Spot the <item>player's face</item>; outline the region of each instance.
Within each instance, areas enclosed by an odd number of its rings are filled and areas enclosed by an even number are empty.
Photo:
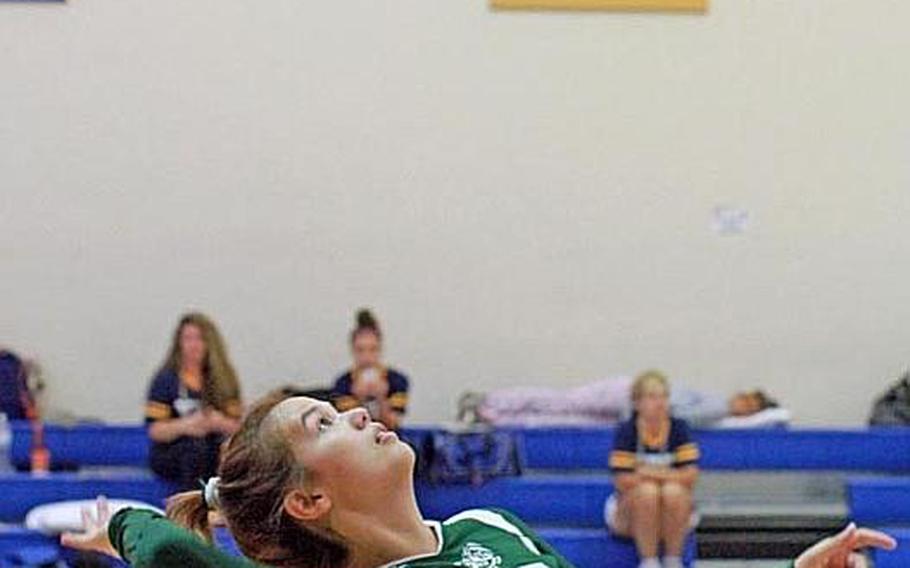
[[[353,340],[352,351],[355,367],[360,369],[370,367],[375,367],[380,365],[382,351],[381,346],[381,342],[378,336],[370,331],[365,331],[357,334]]]
[[[652,385],[647,387],[636,402],[636,410],[642,418],[648,419],[663,418],[669,415],[669,394],[663,387],[656,385]]]
[[[340,414],[328,403],[303,397],[286,399],[274,409],[283,434],[288,437],[310,483],[318,486],[331,498],[333,506],[355,509],[403,490],[411,490],[413,466],[415,457],[409,446],[400,441],[395,433],[387,431],[381,423],[371,422],[365,409],[356,409]]]
[[[179,339],[181,362],[184,364],[190,364],[197,365],[203,363],[206,353],[206,347],[202,331],[196,324],[188,323],[181,328]]]

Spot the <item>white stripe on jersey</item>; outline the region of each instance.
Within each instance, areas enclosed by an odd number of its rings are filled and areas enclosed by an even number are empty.
[[[485,510],[476,509],[462,512],[444,521],[443,525],[450,525],[465,520],[473,520],[499,529],[518,537],[524,546],[533,553],[537,555],[541,554],[534,544],[519,528],[512,524],[499,514]]]
[[[524,565],[517,568],[551,568],[543,563],[537,562],[536,563]]]

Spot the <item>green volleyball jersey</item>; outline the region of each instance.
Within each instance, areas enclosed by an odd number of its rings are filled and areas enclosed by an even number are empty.
[[[438,542],[437,549],[431,553],[390,563],[384,568],[572,568],[571,564],[516,517],[504,511],[492,510],[468,510],[441,523],[433,522],[427,523],[436,533]],[[243,558],[232,556],[215,548],[156,513],[142,510],[126,509],[112,517],[109,527],[109,538],[122,557],[132,566],[150,568],[178,566],[194,568],[256,568],[256,564]]]
[[[441,523],[436,522],[428,523],[437,535],[438,547],[433,553],[395,561],[383,568],[438,568],[449,567],[472,568],[572,568],[571,564],[516,517],[504,511],[477,509],[460,513]]]

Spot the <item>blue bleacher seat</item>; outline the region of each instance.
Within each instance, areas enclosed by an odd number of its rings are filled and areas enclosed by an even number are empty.
[[[4,495],[0,502],[0,522],[21,522],[29,510],[38,505],[52,502],[70,500],[92,499],[99,495],[105,495],[112,498],[128,498],[146,502],[161,507],[166,497],[174,492],[172,486],[157,479],[149,473],[138,472],[126,474],[108,474],[87,476],[71,473],[56,473],[38,477],[22,473],[0,474],[0,495]]]
[[[418,500],[426,517],[437,519],[444,519],[468,508],[497,507],[511,511],[528,523],[534,525],[549,525],[599,527],[604,525],[603,508],[604,502],[613,490],[612,483],[607,475],[580,475],[576,476],[542,475],[530,475],[518,478],[503,478],[491,480],[481,486],[461,485],[434,486],[426,483],[417,483]]]
[[[2,526],[0,529],[0,558],[6,558],[20,550],[27,548],[39,548],[43,547],[56,546],[56,539],[18,526]]]
[[[27,546],[21,547],[14,551],[7,553],[3,558],[3,562],[7,563],[11,566],[34,567],[45,566],[56,566],[58,562],[62,560],[60,547],[54,543],[49,545]]]
[[[610,568],[637,568],[639,560],[634,544],[631,540],[612,536],[604,529],[543,528],[539,532],[541,537],[552,545],[578,568],[600,568],[606,566]],[[686,566],[691,566],[695,559],[696,545],[694,534],[687,539],[683,558]]]
[[[141,425],[102,425],[94,424],[67,426],[47,424],[44,432],[45,442],[51,453],[52,463],[58,467],[87,466],[146,466],[148,462],[148,440],[145,427]],[[11,451],[11,460],[17,467],[27,468],[30,461],[31,429],[28,423],[19,421],[12,424],[13,440]]]
[[[634,566],[634,548],[628,540],[610,538],[602,527],[602,506],[613,487],[605,467],[613,438],[614,428],[513,428],[530,473],[520,478],[493,479],[481,486],[435,486],[419,481],[417,491],[423,512],[430,518],[444,518],[470,507],[499,507],[510,510],[534,526],[581,568],[603,565],[603,558],[611,558],[611,566]],[[832,430],[786,430],[696,431],[703,453],[702,468],[718,470],[819,470],[891,473],[910,472],[910,453],[896,449],[910,447],[910,429]],[[97,494],[142,500],[159,505],[173,489],[147,472],[68,473],[37,477],[21,474],[0,474],[0,521],[20,522],[30,507],[53,501],[94,498]],[[144,425],[118,426],[83,425],[74,427],[47,426],[46,439],[56,463],[77,466],[146,466],[148,446]],[[848,480],[851,516],[859,522],[877,524],[910,522],[910,479],[859,477]],[[15,464],[27,465],[31,431],[24,424],[15,424],[12,453]],[[878,555],[881,567],[910,565],[900,552]],[[418,447],[431,430],[416,428],[404,431],[402,436]],[[48,544],[33,535],[19,534],[16,547]],[[898,534],[905,548],[910,548],[910,535],[902,528]],[[0,532],[0,550],[11,541]],[[694,542],[688,545],[694,556]]]
[[[898,545],[895,551],[872,551],[872,557],[874,561],[875,568],[907,568],[910,564],[910,528],[903,527],[899,528],[894,528],[886,527],[881,529],[893,536],[897,541]]]
[[[910,429],[866,429],[844,430],[784,429],[758,429],[754,430],[701,430],[693,433],[702,448],[701,468],[716,470],[833,470],[858,471],[910,472],[910,452],[895,452],[895,447],[910,447]],[[527,467],[533,469],[602,469],[606,467],[607,457],[612,447],[614,428],[532,428],[519,430],[526,458]]]
[[[859,523],[870,524],[910,524],[910,478],[898,477],[855,477],[847,480],[847,491],[848,505],[851,518]]]
[[[894,447],[910,447],[910,429],[884,429],[827,430],[805,429],[710,430],[695,431],[695,435],[703,450],[702,468],[721,470],[820,470],[910,472],[910,452],[895,452]],[[69,427],[47,425],[45,437],[54,462],[70,465],[146,466],[149,446],[143,425],[84,425]],[[562,470],[605,470],[615,431],[613,427],[525,428],[509,429],[516,433],[528,468]],[[20,467],[27,466],[31,434],[26,423],[13,424],[12,460]],[[411,428],[403,431],[403,437],[419,448],[430,428]]]

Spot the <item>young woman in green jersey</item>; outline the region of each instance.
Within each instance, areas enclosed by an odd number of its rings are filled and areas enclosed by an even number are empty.
[[[365,411],[359,408],[339,415],[330,404],[298,397],[262,401],[251,411],[225,450],[217,478],[210,481],[205,490],[179,494],[170,502],[169,517],[203,535],[209,535],[208,517],[214,508],[222,515],[242,552],[250,559],[271,566],[327,568],[423,567],[506,568],[566,568],[572,566],[516,518],[504,512],[492,510],[469,510],[441,523],[424,521],[418,508],[413,487],[414,453],[379,423],[370,422]],[[100,505],[98,519],[88,518],[84,535],[66,534],[61,541],[68,546],[117,554],[135,566],[250,567],[251,562],[224,554],[160,516],[137,510],[124,510],[111,518]],[[889,536],[854,528],[818,546],[797,561],[798,568],[848,568],[853,549],[869,546],[894,546]]]
[[[467,511],[444,522],[425,522],[418,508],[412,478],[415,456],[410,447],[379,423],[370,421],[366,410],[354,409],[339,415],[330,404],[303,397],[262,400],[250,412],[223,452],[218,481],[209,482],[207,500],[200,490],[175,495],[168,506],[170,518],[202,535],[209,535],[208,518],[212,507],[223,517],[244,556],[270,566],[334,568],[372,568],[380,566],[464,566],[468,568],[564,568],[572,566],[516,518],[505,512],[486,510]],[[145,512],[127,511],[112,517],[109,534],[96,530],[82,537],[66,535],[64,545],[118,552],[130,563],[143,566],[242,566],[244,561],[220,553],[183,533],[161,518]]]

